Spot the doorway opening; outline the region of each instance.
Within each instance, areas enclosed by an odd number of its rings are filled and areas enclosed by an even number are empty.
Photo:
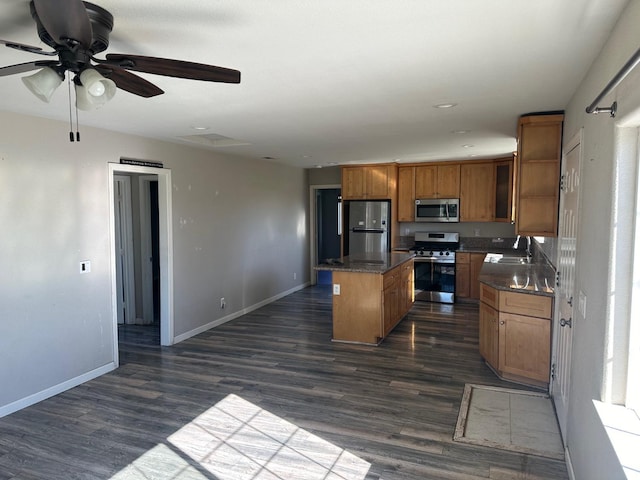
[[[341,189],[339,185],[328,185],[324,186],[311,186],[311,223],[312,231],[311,238],[312,242],[311,249],[311,271],[313,272],[315,266],[329,259],[341,257],[341,242],[342,216]],[[312,275],[312,284],[330,285],[332,280],[330,271],[317,271],[316,276]]]
[[[112,271],[112,302],[114,315],[113,324],[114,328],[113,337],[115,364],[119,364],[119,343],[129,343],[152,345],[170,345],[174,343],[173,310],[171,208],[171,170],[129,165],[109,164]]]

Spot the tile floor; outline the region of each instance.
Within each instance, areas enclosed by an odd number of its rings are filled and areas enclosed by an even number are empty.
[[[466,385],[455,440],[463,442],[560,459],[564,458],[563,447],[551,399],[544,393],[523,391],[476,385]]]

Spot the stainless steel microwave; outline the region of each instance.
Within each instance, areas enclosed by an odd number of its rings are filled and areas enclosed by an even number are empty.
[[[434,222],[438,223],[443,222],[459,222],[459,199],[417,199],[415,202],[415,222]]]

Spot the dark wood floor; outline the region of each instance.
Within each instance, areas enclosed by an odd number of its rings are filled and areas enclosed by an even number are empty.
[[[228,480],[246,478],[330,478],[402,480],[433,479],[568,479],[564,462],[453,442],[452,438],[465,382],[514,387],[497,379],[483,363],[478,354],[477,306],[419,303],[379,347],[331,343],[331,296],[328,287],[310,287],[226,324],[169,348],[129,340],[120,344],[120,369],[0,420],[0,479],[63,479],[182,478]],[[212,407],[235,398],[320,439],[370,465],[366,474],[313,476],[311,472],[289,476],[263,470],[261,475],[215,474],[193,455],[205,446],[195,442],[180,450],[175,438],[190,439],[187,433],[197,418],[211,418],[213,430],[217,427]],[[170,473],[162,457],[175,456],[180,473]],[[157,471],[152,475],[135,466],[144,459]]]

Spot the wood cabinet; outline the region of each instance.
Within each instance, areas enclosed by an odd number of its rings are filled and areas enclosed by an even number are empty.
[[[460,181],[460,222],[486,222],[493,221],[495,212],[495,205],[496,183],[495,181],[496,173],[494,161],[484,163],[474,163],[464,164],[461,166]]]
[[[428,198],[459,198],[460,194],[460,164],[448,164],[440,165],[434,164],[415,166],[415,198],[419,199]]]
[[[398,208],[398,222],[415,222],[415,166],[400,166],[398,169],[398,200],[397,204]]]
[[[457,299],[463,299],[478,300],[480,297],[480,286],[479,277],[486,253],[487,252],[456,252],[456,290],[455,294]]]
[[[381,342],[410,310],[413,304],[413,258],[382,274],[333,270],[333,285],[340,285],[340,294],[333,294],[333,340],[338,341],[372,344],[377,344]]]
[[[456,300],[469,298],[470,294],[470,253],[462,252],[456,252],[456,261],[455,280],[456,278],[455,294]]]
[[[395,201],[397,182],[397,165],[381,164],[379,165],[347,166],[342,168],[342,196],[344,200],[375,199],[390,199]]]
[[[500,377],[517,382],[546,388],[549,382],[551,343],[551,321],[553,297],[508,291],[497,290],[483,283],[481,284],[479,332],[479,349],[481,355]]]
[[[514,199],[513,192],[514,188],[513,159],[512,158],[500,161],[496,161],[495,166],[495,200],[494,221],[499,222],[513,222],[513,205]]]
[[[518,150],[516,161],[517,182],[516,187],[516,233],[520,235],[533,236],[557,236],[561,151],[563,115],[559,114],[555,115],[528,115],[520,118],[518,129]]]

